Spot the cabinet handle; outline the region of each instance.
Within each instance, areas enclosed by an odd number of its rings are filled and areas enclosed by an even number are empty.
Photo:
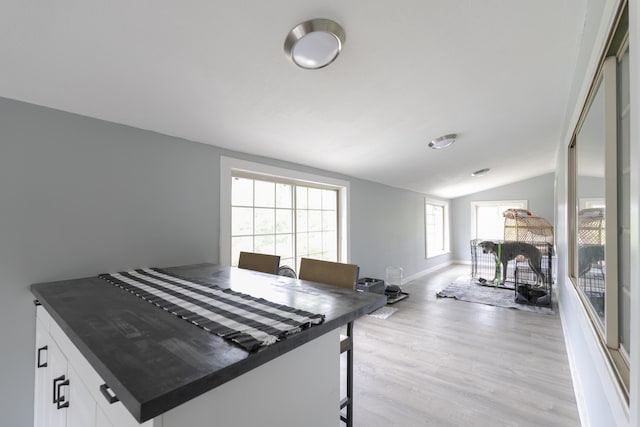
[[[119,401],[119,399],[116,395],[109,392],[110,389],[106,383],[102,384],[99,388],[101,392],[108,402],[111,404],[115,403]]]
[[[41,353],[43,350],[48,351],[48,346],[45,345],[37,350],[37,368],[47,367],[47,362],[41,363]]]
[[[70,383],[68,379],[67,380],[60,382],[57,386],[58,401],[56,402],[57,404],[57,409],[69,408],[69,401],[65,401],[65,396],[61,396],[60,391],[60,389],[64,386],[69,386]]]
[[[62,375],[58,377],[53,379],[53,402],[54,404],[58,403],[59,397],[56,393],[60,390],[57,387],[57,383],[60,381],[64,381],[65,379],[65,375]]]

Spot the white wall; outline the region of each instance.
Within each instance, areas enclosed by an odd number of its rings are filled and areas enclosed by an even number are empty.
[[[604,353],[567,273],[568,234],[567,227],[568,207],[567,203],[568,147],[582,107],[586,99],[588,87],[593,77],[597,60],[604,45],[608,30],[611,26],[617,5],[616,0],[589,0],[588,14],[586,20],[565,123],[565,134],[558,146],[556,171],[557,183],[557,199],[556,236],[558,260],[558,289],[561,315],[578,404],[583,425],[592,426],[639,426],[640,422],[638,415],[640,374],[639,344],[640,340],[640,298],[637,286],[640,280],[638,263],[632,263],[631,280],[633,285],[631,305],[631,388],[629,409],[621,397]],[[640,87],[637,50],[640,46],[638,0],[630,0],[631,80],[631,111],[637,112],[631,115],[631,215],[633,219],[631,237],[631,259],[640,259],[639,222],[638,216],[640,200],[640,136],[638,116]]]
[[[480,201],[513,200],[528,200],[528,211],[547,220],[553,225],[554,211],[554,174],[552,173],[536,177],[451,200],[452,224],[451,229],[453,246],[454,250],[452,256],[455,261],[470,261],[471,219],[471,202]]]
[[[449,258],[424,261],[424,195],[276,161],[236,153],[151,132],[0,98],[0,337],[2,344],[0,352],[0,412],[3,426],[22,427],[32,423],[35,310],[29,288],[32,283],[88,276],[142,266],[166,266],[219,261],[219,161],[222,154],[349,180],[351,184],[351,217],[352,261],[361,265],[361,274],[383,278],[386,265],[401,265],[409,276]]]

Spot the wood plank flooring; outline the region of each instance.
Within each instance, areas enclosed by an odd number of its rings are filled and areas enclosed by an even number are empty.
[[[559,314],[547,315],[435,297],[435,291],[443,288],[457,277],[470,274],[470,265],[453,265],[402,286],[410,294],[409,298],[396,304],[399,311],[386,320],[366,316],[355,322],[354,391],[354,425],[358,427],[395,426],[558,426],[567,427],[580,425],[561,326]]]

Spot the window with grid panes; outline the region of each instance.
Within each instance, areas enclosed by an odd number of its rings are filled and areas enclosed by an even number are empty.
[[[448,203],[432,200],[426,200],[425,207],[426,254],[427,258],[444,254],[449,251],[448,226]]]
[[[237,265],[239,253],[243,251],[280,255],[281,259],[280,264],[292,266],[298,272],[301,257],[321,259],[331,261],[338,261],[338,189],[318,187],[264,177],[253,177],[242,174],[233,176],[231,194],[231,225],[232,265]]]

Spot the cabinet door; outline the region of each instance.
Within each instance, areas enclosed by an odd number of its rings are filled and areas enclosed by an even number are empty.
[[[67,360],[54,341],[50,339],[48,345],[48,367],[47,384],[45,384],[46,393],[45,410],[46,426],[51,427],[66,427],[67,408],[63,406],[68,396],[68,388],[61,385],[68,380],[67,375]]]
[[[67,400],[69,404],[67,411],[67,427],[94,427],[96,423],[96,403],[91,394],[82,381],[80,377],[72,366],[68,364],[68,374],[69,384],[67,394]]]
[[[36,323],[36,331],[35,376],[34,413],[34,427],[47,427],[46,420],[47,409],[50,403],[48,397],[51,393],[46,393],[49,388],[49,366],[48,362],[49,354],[49,335],[39,318]]]
[[[107,417],[102,409],[98,406],[97,408],[96,427],[114,427],[113,425]]]

